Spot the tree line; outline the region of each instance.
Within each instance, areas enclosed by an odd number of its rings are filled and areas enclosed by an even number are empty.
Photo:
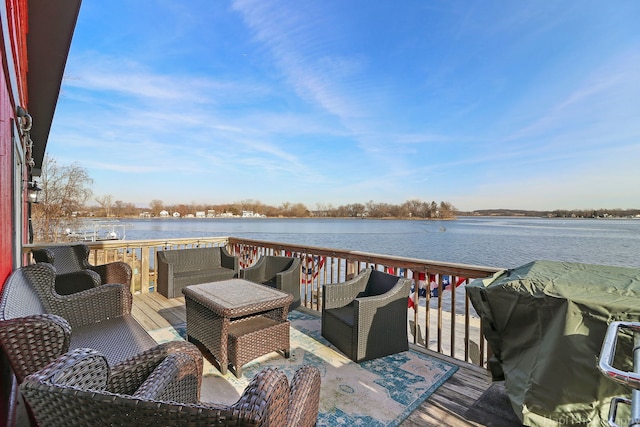
[[[75,230],[80,226],[84,218],[91,217],[123,218],[145,216],[159,217],[162,211],[184,217],[201,212],[218,216],[223,214],[237,216],[247,211],[270,217],[290,217],[383,218],[450,219],[455,217],[457,210],[450,202],[426,202],[416,199],[407,201],[399,205],[370,201],[366,203],[355,203],[336,206],[318,203],[312,209],[301,203],[284,202],[277,206],[266,205],[259,201],[250,199],[228,204],[180,204],[166,205],[160,200],[152,200],[148,207],[138,207],[132,203],[114,199],[111,195],[95,196],[90,188],[93,182],[85,168],[76,163],[69,165],[61,165],[53,157],[45,156],[38,184],[42,190],[39,196],[40,203],[32,205],[31,218],[31,240],[41,242],[49,241],[57,242],[66,234],[66,230]]]
[[[244,212],[251,212],[269,217],[323,217],[356,218],[415,218],[428,219],[433,218],[450,219],[455,217],[457,210],[451,203],[443,201],[438,204],[434,201],[426,202],[419,200],[409,200],[399,205],[370,201],[364,204],[357,203],[342,205],[335,207],[330,204],[317,203],[314,209],[309,209],[305,204],[285,202],[277,206],[267,205],[257,200],[247,199],[235,203],[206,205],[202,204],[190,204],[166,205],[160,200],[153,200],[150,204],[149,216],[159,216],[163,210],[170,214],[175,213],[184,216],[198,212],[213,212],[217,216],[224,214],[239,216]],[[105,212],[104,207],[100,211]]]
[[[620,208],[606,209],[580,209],[568,210],[564,209],[548,210],[526,210],[504,209],[493,209],[477,210],[470,212],[458,212],[458,216],[516,216],[537,217],[560,218],[628,218],[640,216],[640,209],[624,209]]]

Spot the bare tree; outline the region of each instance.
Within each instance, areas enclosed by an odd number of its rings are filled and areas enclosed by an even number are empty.
[[[282,215],[289,216],[291,207],[291,203],[287,201],[281,204],[279,208],[281,212]]]
[[[293,205],[292,205],[289,210],[290,216],[295,217],[308,217],[309,215],[309,211],[305,205],[301,203],[297,203]]]
[[[32,220],[34,235],[34,241],[41,242],[57,242],[65,229],[70,228],[75,228],[77,215],[84,207],[92,192],[89,186],[94,182],[89,176],[87,170],[76,163],[69,165],[59,165],[55,159],[45,155],[39,185],[42,189],[40,203],[33,206],[32,215]]]
[[[456,211],[457,213],[457,208],[453,205],[450,203],[445,201],[441,201],[440,204],[440,215],[442,218],[449,219],[455,217]]]
[[[155,216],[159,216],[160,213],[163,209],[163,203],[161,200],[155,199],[151,201],[150,205],[152,213]]]
[[[116,217],[120,217],[124,214],[123,213],[125,207],[125,204],[120,200],[116,200],[114,204],[114,213]]]
[[[173,210],[174,212],[178,212],[179,213],[181,217],[185,217],[186,215],[190,213],[189,208],[187,205],[183,204],[178,204],[180,205],[175,206]]]
[[[112,201],[112,195],[109,194],[95,199],[100,205],[104,211],[106,217],[109,217],[111,213]]]
[[[351,217],[361,217],[364,215],[365,209],[365,205],[358,203],[353,203],[355,204],[350,204],[346,206],[348,212],[348,216]]]

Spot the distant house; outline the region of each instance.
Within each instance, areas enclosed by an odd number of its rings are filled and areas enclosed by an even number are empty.
[[[195,216],[197,218],[205,218],[206,216],[205,212],[203,211],[196,211]]]
[[[242,217],[257,218],[265,217],[265,215],[262,215],[258,213],[254,213],[253,211],[242,211]]]
[[[175,218],[179,218],[181,216],[179,212],[175,212],[171,215]]]
[[[163,211],[160,211],[159,216],[162,217],[169,217],[169,212],[165,210],[161,210]]]

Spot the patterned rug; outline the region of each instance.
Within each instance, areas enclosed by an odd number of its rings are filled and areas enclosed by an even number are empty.
[[[397,426],[457,370],[456,366],[412,350],[357,364],[347,358],[321,336],[320,318],[297,310],[288,315],[291,322],[291,357],[287,359],[275,352],[254,360],[243,367],[242,377],[238,379],[230,371],[224,376],[205,359],[204,376],[200,400],[229,404],[236,401],[253,376],[265,366],[274,366],[283,371],[290,380],[296,369],[305,364],[312,364],[318,367],[321,373],[321,399],[317,426]],[[184,339],[184,326],[176,329],[170,327],[150,332],[159,343],[177,339]]]

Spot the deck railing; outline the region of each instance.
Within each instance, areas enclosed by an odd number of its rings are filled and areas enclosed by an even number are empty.
[[[473,279],[487,277],[499,270],[498,268],[441,262],[362,252],[229,237],[213,237],[209,238],[196,238],[86,242],[91,250],[90,263],[97,265],[117,260],[127,262],[132,268],[133,274],[131,288],[132,294],[154,292],[156,285],[156,260],[158,250],[219,246],[226,246],[229,251],[239,257],[241,269],[251,265],[264,255],[296,256],[301,258],[301,303],[307,308],[320,311],[322,285],[341,282],[352,277],[362,269],[368,267],[413,279],[414,287],[408,311],[408,329],[410,339],[415,345],[481,366],[486,366],[489,351],[481,330],[481,320],[475,314],[464,289],[464,284]],[[24,247],[24,253],[46,245],[32,244]]]

